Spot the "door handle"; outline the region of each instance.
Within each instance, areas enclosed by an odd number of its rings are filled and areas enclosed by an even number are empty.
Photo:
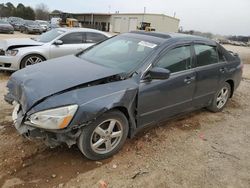
[[[221,68],[219,69],[221,73],[225,73],[226,69],[225,68]]]
[[[195,81],[195,76],[189,77],[189,76],[185,78],[184,81],[185,83],[190,84],[194,79]]]

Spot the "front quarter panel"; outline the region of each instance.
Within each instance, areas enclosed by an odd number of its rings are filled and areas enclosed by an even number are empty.
[[[73,104],[78,104],[78,109],[72,121],[68,127],[75,126],[80,126],[85,125],[94,120],[99,116],[105,112],[111,109],[118,107],[125,107],[129,115],[129,120],[133,127],[135,128],[135,103],[136,98],[138,89],[138,85],[133,78],[126,80],[113,82],[105,84],[81,88],[70,91],[50,97],[45,100],[39,104],[33,107],[27,114],[28,116],[36,112],[40,111]]]

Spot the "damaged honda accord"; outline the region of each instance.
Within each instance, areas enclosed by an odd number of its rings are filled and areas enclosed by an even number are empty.
[[[9,93],[4,97],[6,101],[15,106],[12,116],[13,116],[14,125],[20,134],[28,138],[41,138],[50,148],[65,143],[69,146],[77,144],[81,152],[88,158],[92,160],[98,160],[110,157],[119,151],[124,144],[127,137],[132,137],[145,126],[152,125],[191,111],[205,107],[214,112],[220,112],[241,82],[243,64],[237,55],[229,52],[220,45],[209,39],[187,35],[167,33],[150,33],[137,31],[119,35],[91,47],[76,55],[71,55],[54,59],[30,66],[14,73],[11,77],[7,85]]]

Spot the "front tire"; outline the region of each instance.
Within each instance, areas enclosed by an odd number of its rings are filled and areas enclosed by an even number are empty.
[[[32,54],[30,55],[29,55],[23,58],[20,65],[20,69],[27,67],[25,66],[36,64],[46,60],[43,56],[36,54]]]
[[[216,93],[211,104],[208,108],[210,111],[215,112],[219,112],[223,110],[227,103],[232,91],[231,87],[229,83],[225,82],[225,83]]]
[[[94,121],[94,122],[87,126],[83,128],[78,140],[78,147],[83,154],[90,160],[100,160],[108,158],[115,154],[121,149],[125,142],[127,137],[129,128],[128,121],[126,117],[122,112],[115,110],[105,113]]]

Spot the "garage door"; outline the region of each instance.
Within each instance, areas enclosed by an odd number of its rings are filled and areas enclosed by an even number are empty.
[[[114,32],[120,33],[121,31],[121,18],[114,18]]]
[[[130,18],[129,21],[129,31],[133,31],[137,30],[137,18]]]

